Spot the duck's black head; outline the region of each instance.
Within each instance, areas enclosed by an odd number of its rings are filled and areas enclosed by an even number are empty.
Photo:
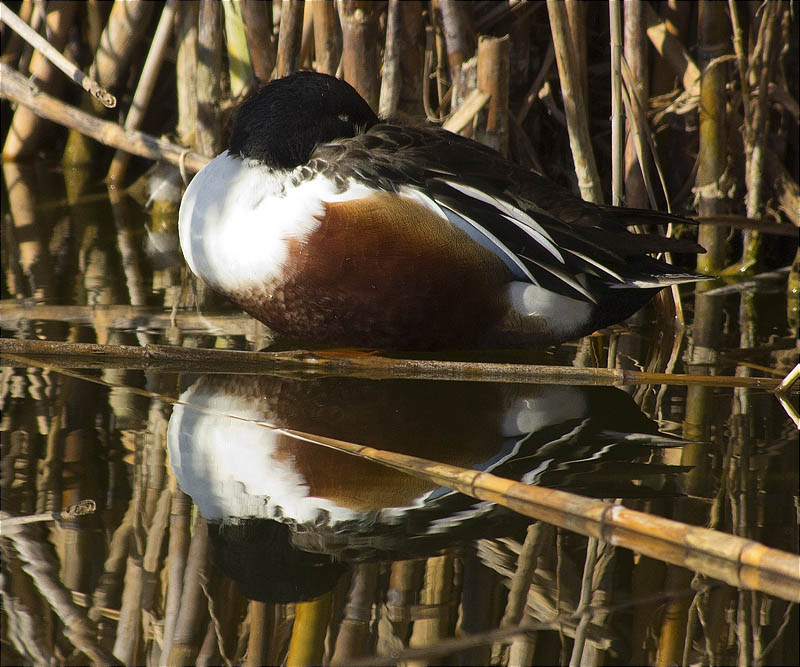
[[[235,115],[229,148],[231,155],[256,159],[273,168],[291,169],[307,161],[316,145],[336,139],[357,136],[379,120],[365,100],[346,82],[322,73],[301,71],[269,83],[242,103]]]

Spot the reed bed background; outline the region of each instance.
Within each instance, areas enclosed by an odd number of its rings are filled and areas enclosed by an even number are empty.
[[[697,235],[708,251],[696,268],[727,277],[740,305],[733,321],[711,283],[688,301],[674,292],[655,306],[668,318],[686,308],[693,335],[684,370],[695,375],[740,375],[740,386],[722,393],[708,381],[689,385],[678,398],[686,407],[680,424],[670,423],[671,389],[659,384],[630,387],[641,408],[697,445],[686,447],[676,463],[693,469],[674,508],[665,500],[627,501],[627,505],[797,552],[797,527],[791,500],[795,468],[771,465],[768,450],[796,444],[794,428],[774,399],[755,392],[746,375],[782,377],[797,361],[798,291],[797,227],[800,223],[797,2],[453,2],[254,1],[245,0],[70,2],[22,0],[2,9],[18,15],[81,72],[67,77],[4,23],[0,77],[4,175],[2,323],[18,337],[131,346],[164,341],[174,345],[258,350],[270,337],[261,325],[237,314],[216,314],[213,296],[187,289],[180,268],[148,267],[142,259],[141,213],[124,198],[149,182],[179,184],[224,147],[234,105],[258,85],[303,67],[343,76],[384,116],[401,115],[473,136],[591,200],[667,209],[696,217],[700,226],[669,231]],[[46,368],[4,358],[2,373],[3,520],[62,511],[85,497],[96,500],[96,514],[3,529],[3,663],[292,664],[376,664],[374,653],[421,665],[458,652],[465,664],[605,664],[622,662],[611,621],[631,633],[630,664],[797,664],[797,604],[716,583],[703,575],[536,522],[525,533],[448,549],[434,556],[358,564],[329,594],[311,602],[280,604],[247,600],[209,559],[209,528],[166,467],[165,426],[185,368],[158,371],[108,364],[93,372],[102,385],[61,372],[52,358]],[[615,332],[567,346],[571,364],[672,373],[682,350],[680,333],[654,346]],[[743,278],[778,287],[785,295],[787,335],[768,337],[758,328],[766,313]],[[28,167],[44,160],[61,163],[63,174],[36,177],[66,198],[67,220],[37,202]],[[150,201],[148,227],[175,231],[175,194]],[[60,281],[79,294],[79,305],[61,305]],[[91,94],[92,83],[116,99],[111,109]],[[194,300],[214,314],[183,311]],[[153,159],[172,166],[151,173]],[[110,184],[98,202],[97,181]],[[108,198],[112,216],[97,214]],[[47,233],[29,233],[47,219]]]

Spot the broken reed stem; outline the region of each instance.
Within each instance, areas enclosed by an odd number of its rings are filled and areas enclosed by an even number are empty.
[[[609,0],[611,48],[611,136],[612,158],[612,205],[621,206],[623,202],[624,164],[624,118],[622,112],[622,74],[621,70],[622,46],[621,4],[620,0]]]
[[[176,11],[177,0],[168,0],[163,10],[144,64],[132,102],[124,123],[124,130],[136,130],[143,121],[155,87],[157,78],[172,32]],[[127,151],[117,150],[108,171],[107,178],[109,182],[120,182],[124,176],[130,156]]]
[[[136,155],[154,160],[164,160],[178,166],[184,165],[188,171],[196,172],[208,163],[209,159],[169,142],[138,131],[126,130],[116,124],[99,119],[32,87],[30,82],[20,74],[5,65],[0,64],[0,97],[10,100],[32,110],[36,115],[78,131],[105,145],[124,150]]]
[[[16,516],[9,515],[7,518],[0,518],[0,533],[6,531],[12,526],[48,521],[61,521],[71,519],[80,516],[94,513],[96,509],[96,503],[92,500],[83,500],[78,503],[68,506],[65,510],[56,512],[56,511],[30,515]]]
[[[619,369],[568,367],[518,364],[401,359],[376,356],[337,356],[333,353],[298,350],[285,352],[253,352],[181,347],[149,344],[141,347],[132,346],[0,338],[0,353],[15,365],[30,365],[51,368],[50,364],[35,361],[29,356],[58,357],[79,367],[99,361],[106,365],[116,361],[132,364],[136,368],[157,368],[166,364],[176,364],[186,369],[192,364],[202,364],[205,373],[217,369],[246,371],[297,368],[320,374],[337,374],[357,377],[419,379],[433,379],[453,381],[502,382],[524,383],[535,382],[554,384],[565,383],[610,386],[638,384],[700,385],[720,387],[746,387],[773,390],[779,385],[776,378],[689,375],[639,372]],[[52,364],[53,371],[62,372],[65,366]]]
[[[478,45],[477,68],[477,89],[489,95],[485,124],[479,123],[475,136],[477,140],[493,148],[505,156],[508,156],[509,134],[508,112],[510,65],[510,41],[508,36],[500,38],[481,36]]]
[[[579,77],[579,72],[565,7],[559,0],[547,0],[547,4],[559,75],[570,143],[579,188],[583,199],[598,204],[603,203],[602,189],[592,147],[585,102]]]
[[[2,2],[0,2],[0,20],[7,25],[44,56],[50,62],[86,91],[90,93],[106,107],[113,109],[116,105],[116,98],[93,79],[86,75],[74,64],[31,28]]]

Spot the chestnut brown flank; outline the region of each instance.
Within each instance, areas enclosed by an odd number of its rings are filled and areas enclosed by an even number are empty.
[[[305,240],[291,239],[282,281],[264,290],[272,298],[250,299],[245,295],[232,295],[247,311],[280,333],[337,345],[399,347],[419,347],[475,345],[500,322],[506,312],[505,285],[513,277],[499,258],[419,203],[392,193],[378,193],[358,200],[327,204],[319,228]]]

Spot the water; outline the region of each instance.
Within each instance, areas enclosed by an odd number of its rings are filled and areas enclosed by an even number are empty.
[[[274,664],[377,663],[376,655],[398,655],[411,664],[567,664],[574,658],[584,664],[798,664],[797,606],[767,594],[741,590],[687,569],[615,547],[313,442],[321,438],[363,445],[610,501],[663,517],[740,536],[797,554],[797,428],[777,398],[764,390],[677,384],[603,386],[348,376],[292,363],[255,373],[210,362],[155,363],[50,356],[2,359],[2,519],[61,510],[87,497],[97,503],[94,515],[3,528],[3,664],[121,659],[125,663]],[[175,212],[147,209],[124,194],[96,187],[85,173],[4,165],[2,329],[5,337],[128,345],[159,343],[214,349],[292,348],[291,341],[273,341],[267,329],[187,281],[175,238]],[[675,330],[661,302],[631,323],[554,350],[500,355],[501,360],[571,366],[612,366],[654,372],[780,377],[797,361],[783,281],[776,280],[745,293],[682,299],[689,327]],[[457,358],[491,360],[493,355],[461,355]],[[522,620],[527,632],[512,634]]]

